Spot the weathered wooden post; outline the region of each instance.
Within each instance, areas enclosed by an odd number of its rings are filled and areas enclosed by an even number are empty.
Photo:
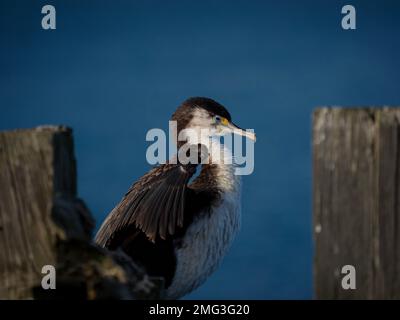
[[[159,298],[162,294],[161,283],[155,279],[151,279],[126,256],[121,252],[112,253],[98,247],[91,243],[91,234],[93,223],[90,213],[83,202],[77,198],[76,185],[76,170],[73,146],[72,131],[65,127],[46,126],[28,130],[19,130],[0,132],[0,299],[61,298],[98,299],[102,298],[129,299],[139,298],[144,299]],[[56,290],[42,288],[41,281],[44,276],[41,269],[46,265],[54,266],[56,271]]]
[[[320,299],[400,299],[400,108],[365,108],[355,109],[333,108],[319,108],[313,114],[313,200],[315,249],[314,274],[315,298]],[[342,268],[346,265],[354,266],[356,273],[356,289],[343,289],[342,284]]]

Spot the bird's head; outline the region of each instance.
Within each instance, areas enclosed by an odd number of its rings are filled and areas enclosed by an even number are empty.
[[[178,134],[184,131],[197,133],[197,135],[201,135],[201,132],[208,132],[210,136],[223,136],[231,133],[246,137],[254,141],[256,140],[255,134],[251,132],[242,129],[233,123],[230,114],[225,107],[212,99],[201,97],[194,97],[184,101],[180,107],[175,112],[172,117],[172,121],[177,121],[177,128]]]

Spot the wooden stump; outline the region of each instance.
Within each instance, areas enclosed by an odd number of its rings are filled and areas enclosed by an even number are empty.
[[[65,298],[97,299],[102,298],[130,299],[139,298],[143,299],[160,298],[162,294],[162,280],[148,278],[146,274],[121,252],[109,252],[91,243],[91,234],[94,223],[89,211],[83,202],[77,197],[76,178],[76,165],[74,156],[72,132],[69,128],[63,127],[47,126],[29,130],[20,130],[0,132],[0,299]],[[44,290],[41,285],[42,269],[45,265],[55,266],[56,272],[57,286],[55,290]]]
[[[400,118],[400,108],[362,109],[321,108],[314,111],[313,126],[313,197],[315,250],[314,273],[315,297],[319,299],[400,299],[400,293]],[[342,280],[345,275],[341,272],[344,265],[353,265],[356,271],[356,289],[343,289]]]

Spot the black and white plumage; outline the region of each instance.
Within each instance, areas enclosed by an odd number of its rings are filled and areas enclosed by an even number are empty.
[[[134,183],[118,205],[110,213],[99,230],[95,240],[98,244],[111,250],[122,249],[136,262],[141,264],[150,276],[162,276],[165,280],[167,299],[177,299],[192,291],[204,282],[209,275],[216,269],[229,248],[240,226],[240,176],[234,174],[234,165],[219,161],[214,163],[213,159],[218,157],[214,152],[222,153],[222,157],[231,157],[229,151],[220,144],[220,139],[212,139],[207,149],[199,148],[199,150],[208,150],[206,155],[199,153],[197,157],[209,156],[210,164],[196,165],[198,164],[167,163],[154,168]],[[185,101],[174,113],[172,120],[176,120],[178,133],[184,129],[191,128],[196,132],[202,129],[211,129],[211,134],[216,137],[229,133],[236,133],[255,139],[254,134],[245,131],[232,124],[230,114],[222,105],[208,98],[192,98]],[[185,138],[190,144],[205,145],[210,142],[210,136],[195,135],[191,136],[189,132]],[[196,172],[198,166],[202,166],[199,175],[191,181]]]

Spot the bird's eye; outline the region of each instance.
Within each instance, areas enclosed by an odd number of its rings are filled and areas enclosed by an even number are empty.
[[[221,117],[219,116],[215,116],[215,121],[216,123],[220,123],[221,121]]]

